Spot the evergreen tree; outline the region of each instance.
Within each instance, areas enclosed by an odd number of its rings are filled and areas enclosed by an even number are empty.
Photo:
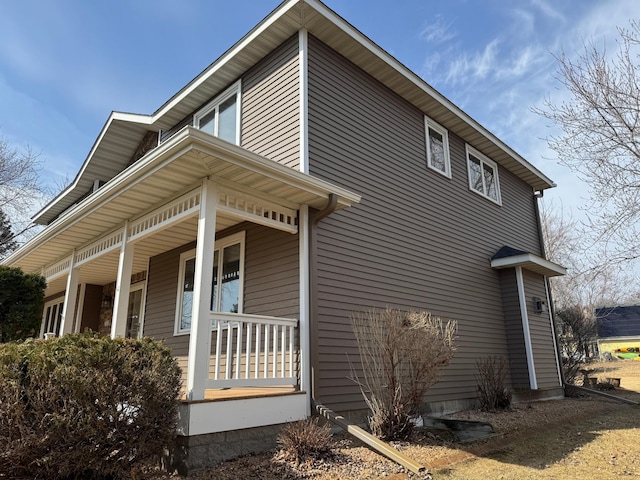
[[[15,250],[17,246],[11,224],[4,212],[0,208],[0,258],[3,258],[7,256]]]
[[[44,301],[44,293],[46,286],[46,279],[38,274],[26,274],[19,268],[8,267],[0,265],[0,343],[16,340],[21,340],[38,335],[42,318],[42,312]]]

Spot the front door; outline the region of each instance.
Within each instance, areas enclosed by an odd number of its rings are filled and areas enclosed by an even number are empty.
[[[141,338],[142,334],[142,321],[144,313],[145,287],[144,281],[140,283],[132,285],[130,289],[127,317],[127,321],[126,338]]]

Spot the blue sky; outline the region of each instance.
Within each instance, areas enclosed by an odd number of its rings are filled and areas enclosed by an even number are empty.
[[[100,1],[72,0],[22,0],[18,2],[3,2],[0,18],[0,135],[17,147],[32,146],[44,161],[43,182],[56,185],[75,175],[112,110],[150,114],[223,53],[280,3],[276,0],[120,0]],[[482,0],[396,0],[326,0],[326,4],[538,167],[560,185],[544,197],[561,200],[566,209],[576,209],[587,194],[586,187],[553,160],[543,138],[552,132],[544,120],[530,111],[532,106],[541,106],[546,96],[561,101],[563,94],[553,77],[557,65],[552,55],[564,51],[571,56],[587,40],[614,50],[618,26],[627,26],[630,18],[640,17],[638,0]]]

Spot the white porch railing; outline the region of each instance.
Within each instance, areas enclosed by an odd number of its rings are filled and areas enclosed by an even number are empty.
[[[299,320],[267,316],[217,313],[211,312],[210,317],[212,324],[212,346],[209,374],[206,387],[211,388],[283,385],[297,385],[297,361],[296,330]]]

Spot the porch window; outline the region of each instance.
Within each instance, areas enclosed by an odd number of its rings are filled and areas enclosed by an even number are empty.
[[[210,134],[237,145],[240,143],[240,82],[237,82],[194,115],[194,126]]]
[[[57,337],[60,336],[60,331],[64,302],[64,298],[57,298],[59,299],[48,302],[44,305],[42,331],[41,335],[43,338],[46,333]]]
[[[244,277],[244,250],[245,232],[238,233],[215,242],[212,290],[210,306],[211,311],[227,313],[242,313],[242,305]],[[189,333],[191,324],[195,273],[195,249],[182,253],[180,260],[180,278],[176,318],[176,334]]]
[[[496,203],[501,205],[501,199],[498,175],[498,168],[497,164],[467,144],[467,157],[469,181],[469,185],[470,189]]]
[[[427,166],[434,170],[451,179],[451,170],[448,137],[448,133],[446,129],[425,116],[426,143],[427,155]]]

